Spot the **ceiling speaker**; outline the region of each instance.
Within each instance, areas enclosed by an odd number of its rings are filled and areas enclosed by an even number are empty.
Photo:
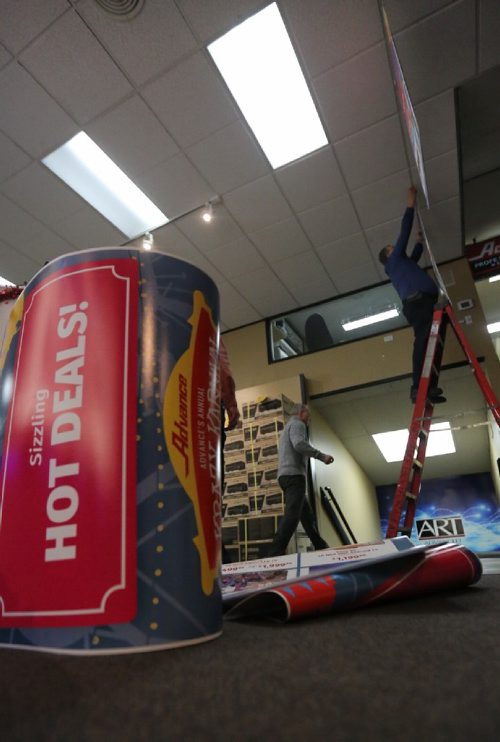
[[[128,20],[137,15],[142,10],[145,0],[95,0],[97,5],[109,14],[118,19]]]

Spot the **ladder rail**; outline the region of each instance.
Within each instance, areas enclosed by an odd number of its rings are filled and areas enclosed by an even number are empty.
[[[450,324],[465,355],[474,372],[475,378],[498,425],[500,426],[500,405],[464,333],[453,312],[451,304],[434,310],[433,318],[425,355],[405,453],[391,511],[389,516],[386,537],[391,538],[401,534],[410,536],[416,509],[416,503],[420,490],[427,445],[433,414],[434,406],[429,397],[429,389],[436,386],[439,379],[447,325]]]

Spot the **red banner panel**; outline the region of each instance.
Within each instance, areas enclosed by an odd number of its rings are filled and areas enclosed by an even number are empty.
[[[0,626],[52,626],[104,624],[129,621],[136,613],[136,406],[138,261],[118,258],[104,261],[82,263],[50,275],[26,296],[13,377],[13,394],[5,429],[0,486]]]

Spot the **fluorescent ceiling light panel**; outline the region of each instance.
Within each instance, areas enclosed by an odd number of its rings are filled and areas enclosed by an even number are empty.
[[[500,281],[500,274],[493,276],[489,278],[489,282],[491,283],[492,282]]]
[[[282,166],[326,145],[328,141],[276,3],[272,4],[251,17],[208,46],[213,59],[273,168]]]
[[[399,314],[398,309],[394,308],[389,310],[346,323],[342,324],[343,329],[346,331],[351,331],[358,328],[390,319],[398,316]]]
[[[498,332],[500,332],[500,322],[494,322],[496,323],[491,323],[487,325],[487,329],[488,333],[492,334]]]
[[[15,286],[15,284],[0,276],[0,286]]]
[[[408,441],[409,432],[406,428],[401,430],[390,431],[384,433],[374,434],[371,436],[388,463],[403,461]],[[449,422],[444,422],[431,425],[426,451],[426,457],[442,455],[456,452]]]
[[[45,165],[128,237],[132,238],[166,224],[169,220],[87,134],[81,132],[42,160]]]

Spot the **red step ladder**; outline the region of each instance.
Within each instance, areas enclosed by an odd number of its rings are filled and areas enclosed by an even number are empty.
[[[447,326],[451,326],[470,364],[487,403],[498,425],[500,426],[500,407],[495,395],[468,342],[450,304],[435,310],[419,385],[405,454],[385,537],[390,538],[400,535],[410,536],[414,518],[417,498],[419,494],[429,433],[431,425],[434,405],[428,396],[429,389],[438,385]]]

